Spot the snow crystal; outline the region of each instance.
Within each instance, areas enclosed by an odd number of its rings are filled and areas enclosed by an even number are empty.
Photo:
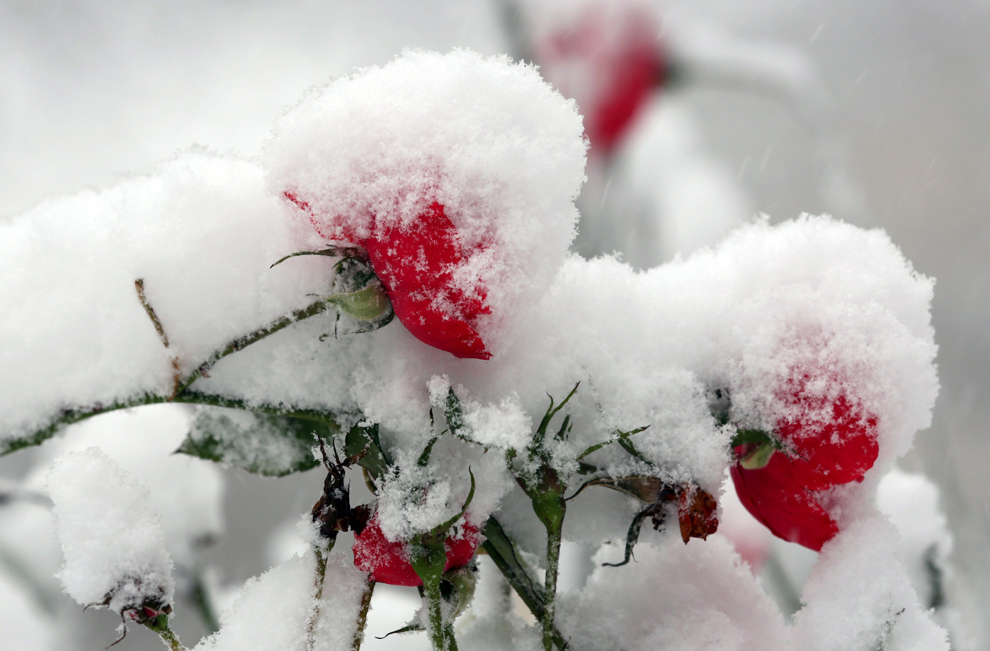
[[[65,558],[60,577],[67,593],[81,605],[102,604],[117,612],[147,604],[157,609],[172,603],[174,589],[171,560],[164,546],[164,535],[157,516],[151,508],[149,491],[146,485],[128,475],[112,460],[95,447],[83,451],[66,454],[57,460],[48,476],[48,487],[53,502],[57,530]]]
[[[397,459],[399,472],[385,478],[379,487],[377,513],[382,531],[389,540],[407,540],[414,534],[430,530],[459,513],[466,501],[471,488],[471,477],[474,476],[475,492],[464,517],[479,528],[483,526],[489,515],[512,484],[505,470],[503,457],[497,451],[487,452],[481,447],[464,443],[444,434],[432,447],[430,466],[420,467],[416,462],[421,450],[416,450],[414,454],[401,454]]]

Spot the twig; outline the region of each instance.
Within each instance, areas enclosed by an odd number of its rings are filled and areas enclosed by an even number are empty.
[[[161,322],[156,312],[147,299],[144,286],[144,280],[139,278],[134,283],[139,300],[153,324],[165,348],[169,349],[169,340]],[[173,355],[170,359],[173,373],[173,390],[169,401],[176,399],[180,389],[181,373],[179,365],[178,357]]]
[[[0,457],[20,449],[40,444],[52,436],[63,427],[102,413],[139,406],[169,402],[200,404],[238,408],[282,415],[290,415],[326,423],[336,428],[331,414],[312,410],[289,410],[271,406],[250,404],[245,401],[214,395],[189,391],[190,385],[202,376],[222,358],[283,329],[291,324],[321,313],[333,306],[322,299],[304,308],[297,310],[272,322],[267,325],[230,342],[213,354],[182,381],[177,382],[172,393],[167,396],[149,393],[104,404],[99,402],[87,406],[62,409],[60,415],[43,428],[20,437],[0,440]],[[142,303],[156,327],[166,342],[161,323],[145,299]],[[177,360],[173,360],[173,369],[177,369]]]
[[[189,594],[189,598],[193,602],[203,624],[210,634],[217,632],[220,627],[216,613],[200,568],[198,566],[193,572]]]
[[[169,398],[157,394],[145,393],[129,399],[107,403],[96,403],[82,407],[62,409],[61,414],[42,429],[18,438],[10,438],[0,441],[0,457],[21,449],[40,444],[52,436],[61,428],[97,415],[118,410],[169,402]],[[294,409],[262,403],[254,403],[236,398],[187,390],[175,398],[174,402],[179,403],[233,408],[276,415],[284,415],[325,424],[335,432],[340,431],[333,412],[307,409]]]
[[[351,651],[360,651],[361,646],[364,639],[364,635],[373,594],[375,588],[376,582],[369,577],[363,594],[360,608],[356,624],[357,624],[351,646]]]
[[[306,647],[307,651],[312,651],[315,646],[315,630],[320,614],[320,608],[325,580],[327,561],[322,549],[314,548],[314,552],[316,556],[315,592],[313,609],[307,625],[307,642]]]
[[[277,332],[292,324],[328,310],[333,304],[322,298],[306,307],[296,310],[285,316],[279,318],[265,326],[249,333],[230,342],[215,352],[181,382],[178,388],[177,395],[183,393],[191,384],[204,375],[218,362],[225,357]]]

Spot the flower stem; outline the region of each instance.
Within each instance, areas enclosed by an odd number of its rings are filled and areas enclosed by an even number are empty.
[[[448,628],[443,621],[442,600],[439,581],[435,582],[424,582],[423,587],[427,602],[428,614],[430,626],[429,627],[433,651],[457,651],[457,646],[452,632],[452,628]]]
[[[169,627],[168,616],[164,613],[144,623],[144,625],[150,630],[158,634],[167,647],[172,651],[188,651],[175,634]]]
[[[171,629],[167,628],[159,633],[160,637],[166,645],[171,651],[188,651]]]
[[[363,641],[369,611],[376,582],[369,577],[362,598],[360,609],[358,615],[356,628],[351,646],[351,651],[359,651]]]
[[[315,646],[315,630],[320,614],[320,607],[325,581],[326,570],[327,564],[326,557],[323,550],[317,547],[314,551],[316,558],[316,568],[315,579],[314,602],[313,609],[307,627],[307,642],[306,647],[307,651],[312,651]]]
[[[554,624],[555,616],[555,602],[562,535],[560,523],[552,523],[545,523],[547,530],[547,563],[545,579],[545,606],[542,621],[544,651],[552,651],[556,632]]]
[[[201,568],[198,567],[194,569],[189,593],[189,597],[195,606],[198,613],[203,624],[211,634],[219,631],[219,623]]]
[[[181,394],[194,382],[208,372],[215,364],[228,355],[237,352],[258,341],[285,328],[294,323],[319,314],[331,308],[333,304],[322,298],[304,308],[294,311],[289,314],[279,318],[264,326],[229,342],[224,346],[214,352],[211,356],[179,383],[175,395]]]

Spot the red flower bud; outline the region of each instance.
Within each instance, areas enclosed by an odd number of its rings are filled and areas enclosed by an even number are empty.
[[[419,586],[423,582],[413,569],[408,558],[408,542],[388,541],[381,529],[376,515],[356,537],[353,549],[355,566],[364,571],[370,572],[373,580],[391,585],[408,586]],[[444,545],[446,556],[445,572],[468,565],[473,558],[481,540],[478,528],[469,522],[463,526],[462,536],[455,538],[448,536],[445,540]]]
[[[659,28],[654,17],[636,3],[620,3],[610,6],[603,3],[589,6],[575,23],[564,25],[537,44],[536,58],[546,78],[566,96],[575,99],[585,117],[585,128],[592,150],[607,154],[612,150],[644,105],[653,87],[663,80],[665,65],[658,38]]]
[[[446,215],[442,204],[434,202],[410,224],[373,224],[370,235],[363,238],[345,230],[329,234],[312,215],[310,205],[287,190],[284,195],[302,209],[310,213],[311,222],[320,234],[329,239],[350,241],[366,249],[371,267],[385,288],[396,317],[416,338],[430,346],[449,352],[459,358],[489,359],[491,355],[474,326],[476,318],[491,311],[486,303],[483,288],[475,288],[472,294],[455,283],[454,272],[466,262],[456,228]]]
[[[877,418],[861,408],[852,406],[846,396],[828,397],[812,391],[809,386],[812,378],[806,373],[785,383],[782,392],[783,402],[788,412],[796,412],[796,416],[779,422],[774,430],[784,449],[774,452],[764,466],[747,469],[742,463],[751,450],[745,445],[736,446],[737,462],[730,471],[741,502],[753,516],[779,537],[817,551],[838,532],[838,527],[820,503],[818,493],[837,485],[861,480],[878,457]]]

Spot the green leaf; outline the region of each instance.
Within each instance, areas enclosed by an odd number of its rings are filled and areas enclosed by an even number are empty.
[[[463,412],[459,400],[454,392],[453,388],[449,388],[445,406],[444,414],[452,434],[459,438],[464,438],[463,428],[464,424]]]
[[[768,443],[757,444],[754,449],[739,460],[739,465],[743,468],[749,470],[754,470],[761,469],[767,466],[775,450],[772,444]]]
[[[363,426],[359,424],[350,429],[345,438],[345,454],[350,457],[356,456],[367,449],[366,454],[358,461],[358,465],[364,468],[376,479],[387,473],[389,469],[389,460],[380,444],[377,425]]]
[[[482,546],[536,618],[541,620],[545,607],[545,596],[543,586],[534,578],[535,574],[524,561],[516,546],[495,518],[490,516],[482,531],[485,541]]]
[[[268,476],[281,476],[310,469],[320,464],[311,451],[317,435],[327,436],[330,432],[328,426],[314,421],[287,416],[257,413],[217,407],[200,409],[194,420],[187,438],[176,452],[238,467],[253,473]]]

